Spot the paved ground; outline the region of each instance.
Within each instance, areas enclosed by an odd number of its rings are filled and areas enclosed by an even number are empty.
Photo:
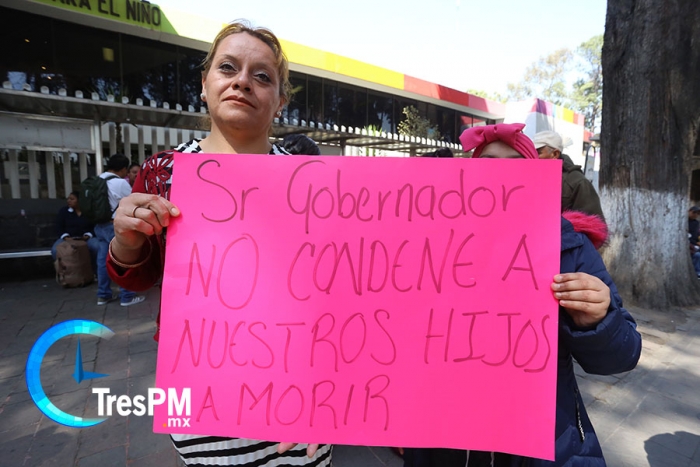
[[[53,324],[75,318],[89,319],[104,323],[117,333],[109,342],[109,351],[102,351],[97,340],[81,344],[86,370],[111,374],[106,380],[116,394],[140,394],[154,384],[156,345],[152,340],[153,324],[158,307],[158,289],[148,291],[146,303],[123,309],[117,302],[101,307],[95,305],[95,286],[79,289],[61,289],[49,279],[0,284],[0,466],[111,467],[177,466],[178,462],[167,436],[152,434],[150,417],[113,417],[96,427],[80,430],[63,427],[44,417],[29,398],[24,379],[24,368],[29,350],[37,338]],[[582,390],[610,466],[700,467],[700,313],[700,309],[664,313],[632,309],[644,338],[644,350],[638,367],[632,372],[614,377],[598,377],[579,373]],[[42,382],[52,401],[66,411],[87,415],[95,410],[90,405],[90,380],[77,385],[71,377],[75,360],[75,341],[66,338],[52,346],[42,367]],[[387,448],[336,446],[334,453],[334,466],[398,467],[403,463]]]

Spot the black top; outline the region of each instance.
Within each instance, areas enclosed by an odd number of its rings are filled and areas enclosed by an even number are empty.
[[[92,235],[93,225],[85,218],[81,216],[78,216],[75,210],[66,206],[60,209],[57,216],[57,231],[59,238],[67,234],[71,237],[81,237],[88,232]]]
[[[700,223],[698,220],[689,218],[688,233],[689,231],[689,240],[691,244],[695,245],[699,241],[700,229]]]

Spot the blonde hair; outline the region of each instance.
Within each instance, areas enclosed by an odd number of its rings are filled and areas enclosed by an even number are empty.
[[[269,46],[273,53],[276,59],[276,65],[280,80],[279,89],[280,96],[285,99],[285,102],[290,102],[292,86],[289,80],[289,68],[288,61],[282,49],[280,42],[273,32],[266,28],[262,27],[254,27],[246,20],[237,20],[225,26],[219,33],[218,33],[211,46],[202,64],[203,69],[202,74],[205,78],[210,69],[215,53],[223,39],[231,35],[241,33],[246,33],[260,40]]]

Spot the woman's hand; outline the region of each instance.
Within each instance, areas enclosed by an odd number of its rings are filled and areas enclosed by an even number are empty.
[[[566,273],[554,276],[554,280],[551,287],[554,292],[554,296],[571,317],[578,327],[588,327],[595,326],[606,316],[610,302],[610,289],[602,280],[586,273]]]
[[[295,447],[299,443],[284,443],[280,442],[278,446],[277,451],[280,455],[281,454]],[[307,454],[308,458],[312,458],[316,453],[320,444],[307,444]]]
[[[140,193],[134,193],[120,200],[114,220],[114,228],[115,234],[113,248],[113,253],[121,262],[129,263],[137,260],[143,244],[148,236],[161,234],[163,229],[168,226],[172,217],[176,217],[180,215],[179,209],[163,197]]]

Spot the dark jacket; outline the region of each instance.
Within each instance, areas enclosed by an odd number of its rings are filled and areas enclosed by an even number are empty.
[[[600,444],[584,406],[574,373],[573,359],[577,361],[584,371],[591,374],[608,375],[628,371],[635,367],[641,354],[641,336],[636,330],[636,323],[629,313],[623,308],[621,299],[614,284],[589,236],[598,244],[604,242],[607,228],[599,218],[578,212],[564,212],[561,222],[561,242],[560,269],[561,273],[574,272],[583,272],[599,277],[611,290],[611,302],[606,317],[593,328],[578,328],[565,310],[559,309],[559,326],[555,436],[555,461],[550,461],[498,453],[492,465],[490,452],[472,451],[469,456],[468,467],[482,467],[487,466],[506,467],[605,467],[605,463]],[[464,466],[467,458],[465,454],[458,458],[459,450],[420,449],[422,457],[414,456],[403,465],[438,467],[451,467]],[[448,461],[443,460],[450,454],[455,458]]]
[[[595,328],[586,329],[578,328],[566,312],[560,308],[559,317],[559,334],[557,380],[556,425],[556,460],[552,462],[536,459],[527,459],[515,456],[512,460],[511,466],[546,467],[556,466],[577,467],[597,467],[606,466],[600,445],[583,403],[574,374],[573,359],[577,361],[584,371],[590,374],[608,375],[629,371],[635,367],[641,354],[641,336],[636,330],[636,323],[629,313],[623,308],[620,296],[596,249],[585,234],[579,231],[588,229],[586,225],[577,225],[576,231],[571,222],[562,217],[561,254],[561,272],[585,272],[599,278],[611,288],[611,302],[607,315]]]
[[[688,225],[689,241],[692,245],[696,245],[700,240],[700,223],[697,219],[693,219],[689,218]]]
[[[81,237],[88,233],[92,236],[93,225],[83,216],[78,216],[74,210],[66,206],[59,210],[56,221],[57,233],[59,238],[65,235],[72,237]]]
[[[561,207],[562,212],[567,210],[578,211],[599,216],[601,219],[605,220],[602,210],[599,197],[591,182],[585,178],[580,166],[574,164],[568,155],[562,153],[561,158],[563,162],[562,184]]]

